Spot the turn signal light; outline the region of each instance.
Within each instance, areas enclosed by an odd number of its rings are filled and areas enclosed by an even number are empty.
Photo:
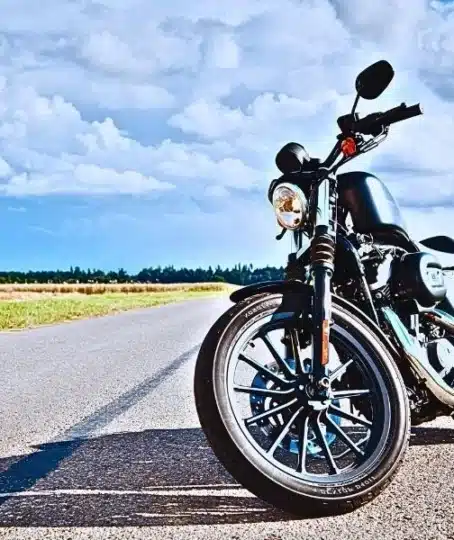
[[[341,142],[341,150],[344,155],[344,156],[348,157],[354,155],[356,152],[357,148],[355,140],[351,137],[348,137]]]

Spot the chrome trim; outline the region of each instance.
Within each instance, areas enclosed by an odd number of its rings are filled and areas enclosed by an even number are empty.
[[[321,182],[318,188],[317,195],[317,206],[316,221],[315,226],[325,226],[329,228],[330,224],[330,206],[329,202],[330,188],[330,182],[329,178],[327,178]]]
[[[401,320],[392,309],[388,307],[383,307],[382,311],[386,319],[392,328],[404,351],[406,357],[414,370],[423,380],[426,386],[438,400],[450,407],[454,407],[454,390],[445,383],[429,362],[426,349],[417,341],[417,339],[410,335],[407,329]],[[444,312],[437,311],[440,317]]]

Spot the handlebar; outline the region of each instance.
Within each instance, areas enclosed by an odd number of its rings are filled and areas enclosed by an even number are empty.
[[[391,109],[383,114],[382,120],[386,124],[390,124],[405,120],[423,114],[423,111],[419,103],[408,107],[403,103],[399,106]]]
[[[372,113],[361,119],[355,120],[351,123],[351,127],[352,131],[368,135],[376,135],[380,133],[384,127],[423,114],[423,111],[419,103],[408,107],[403,102],[402,104],[383,113]]]
[[[380,135],[387,135],[386,129],[389,125],[421,115],[423,111],[419,103],[409,106],[404,103],[385,112],[372,113],[360,119],[356,112],[338,117],[337,122],[341,132],[337,137],[337,142],[323,163],[318,160],[310,160],[308,169],[304,171],[301,163],[301,169],[289,174],[296,174],[300,181],[305,175],[306,183],[320,182],[351,159],[374,148],[381,142]],[[341,144],[351,138],[353,145],[353,152],[346,152]],[[271,182],[268,193],[268,198],[271,202],[272,193],[280,179]],[[365,142],[354,134],[373,135],[373,139]],[[336,161],[343,152],[343,159],[335,165]]]

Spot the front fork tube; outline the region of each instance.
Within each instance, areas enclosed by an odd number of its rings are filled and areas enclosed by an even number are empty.
[[[309,371],[311,378],[318,386],[321,391],[326,387],[326,379],[328,374],[329,350],[329,342],[331,319],[332,293],[331,292],[331,280],[333,273],[332,267],[322,262],[319,262],[312,265],[313,290],[314,290],[313,298],[312,321],[312,357]],[[294,352],[288,334],[285,341],[286,347],[286,358],[294,358]],[[328,245],[326,234],[322,238],[318,239],[317,243],[319,247]]]
[[[329,360],[329,341],[331,318],[331,290],[330,286],[332,274],[332,270],[328,267],[322,265],[318,265],[313,268],[313,277],[314,299],[312,319],[313,325],[313,330],[312,343],[313,347],[312,364],[312,374],[315,381],[320,382],[327,376],[328,372],[327,367]]]
[[[332,185],[330,179],[326,179],[318,186],[315,229],[310,248],[310,270],[313,284],[312,329],[312,356],[308,371],[319,395],[324,395],[329,387],[328,379],[329,345],[331,318],[332,295],[331,290],[331,280],[334,270],[334,261],[336,232],[335,227],[336,222],[335,207],[335,189],[331,190]],[[285,340],[287,358],[294,358],[294,353],[287,333]]]
[[[335,190],[331,191],[330,179],[325,179],[319,186],[317,196],[317,214],[314,234],[311,244],[311,272],[314,292],[313,299],[312,328],[313,332],[312,339],[312,376],[314,382],[322,392],[328,385],[329,340],[330,334],[332,297],[331,288],[331,280],[334,270],[335,240],[335,232],[336,216],[332,214],[336,207]]]

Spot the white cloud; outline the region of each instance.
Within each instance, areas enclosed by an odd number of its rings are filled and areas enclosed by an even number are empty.
[[[193,133],[209,139],[217,139],[238,131],[244,126],[244,116],[241,110],[237,108],[234,109],[224,106],[218,102],[211,102],[201,99],[190,104],[181,112],[175,115],[169,119],[169,124],[180,129],[185,132],[191,134]]]
[[[4,159],[0,157],[0,178],[6,178],[11,175],[12,171],[11,167],[10,166]]]
[[[333,0],[333,4],[339,17],[350,31],[363,39],[371,42],[375,45],[380,44],[391,48],[397,44],[399,45],[398,54],[408,54],[409,50],[414,49],[418,37],[416,32],[430,17],[426,0],[412,0],[411,10],[407,0],[383,0],[379,2],[363,2],[359,0],[350,0],[348,4],[340,0]]]
[[[229,193],[227,189],[223,186],[215,185],[210,185],[212,186],[208,186],[205,190],[205,194],[209,197],[223,197],[228,196]]]
[[[239,67],[240,59],[240,50],[233,36],[228,34],[222,34],[216,33],[207,43],[206,62],[209,67],[224,69],[233,69]]]
[[[131,83],[126,85],[114,80],[112,81],[105,80],[93,82],[91,86],[91,99],[101,107],[113,110],[130,109],[136,109],[145,110],[150,109],[171,108],[175,104],[173,95],[165,89],[151,84],[137,84]]]
[[[141,71],[148,66],[142,64],[133,57],[132,52],[128,45],[105,29],[101,32],[90,35],[82,47],[81,53],[84,58],[91,60],[93,64],[97,64],[100,68],[117,73],[120,66],[124,70]]]
[[[147,177],[135,171],[126,170],[122,172],[89,164],[82,164],[76,166],[66,174],[56,172],[45,174],[26,172],[12,176],[7,184],[0,185],[0,193],[7,195],[32,195],[53,194],[107,194],[111,193],[124,194],[144,193],[149,191],[174,189],[173,185],[167,182],[161,182],[152,177]]]
[[[134,193],[175,188],[185,194],[228,199],[229,188],[247,190],[262,186],[265,202],[267,182],[277,175],[273,160],[280,146],[290,140],[301,141],[312,156],[324,157],[335,141],[337,115],[348,112],[353,99],[354,79],[358,71],[379,58],[389,58],[397,73],[388,91],[375,102],[360,102],[360,113],[392,107],[404,100],[410,103],[421,101],[426,115],[393,128],[383,146],[352,164],[349,168],[376,168],[405,204],[452,206],[454,183],[450,173],[454,169],[452,120],[454,113],[454,12],[443,3],[414,0],[410,10],[405,0],[385,0],[378,3],[334,0],[281,0],[214,0],[160,2],[104,0],[68,1],[45,0],[40,6],[19,0],[4,7],[0,24],[0,65],[3,75],[0,81],[1,192],[5,195],[63,193]],[[265,209],[258,220],[273,220]],[[430,220],[434,224],[442,212],[434,212]]]
[[[31,88],[15,88],[3,80],[0,86],[0,94],[5,107],[0,117],[0,140],[4,149],[4,157],[0,162],[0,176],[11,178],[0,186],[0,192],[11,195],[38,195],[60,193],[135,193],[172,188],[171,184],[134,169],[129,152],[132,145],[148,151],[138,143],[122,135],[110,117],[102,122],[85,122],[74,106],[66,102],[59,96],[48,98],[39,95]],[[116,167],[111,166],[116,161]]]

